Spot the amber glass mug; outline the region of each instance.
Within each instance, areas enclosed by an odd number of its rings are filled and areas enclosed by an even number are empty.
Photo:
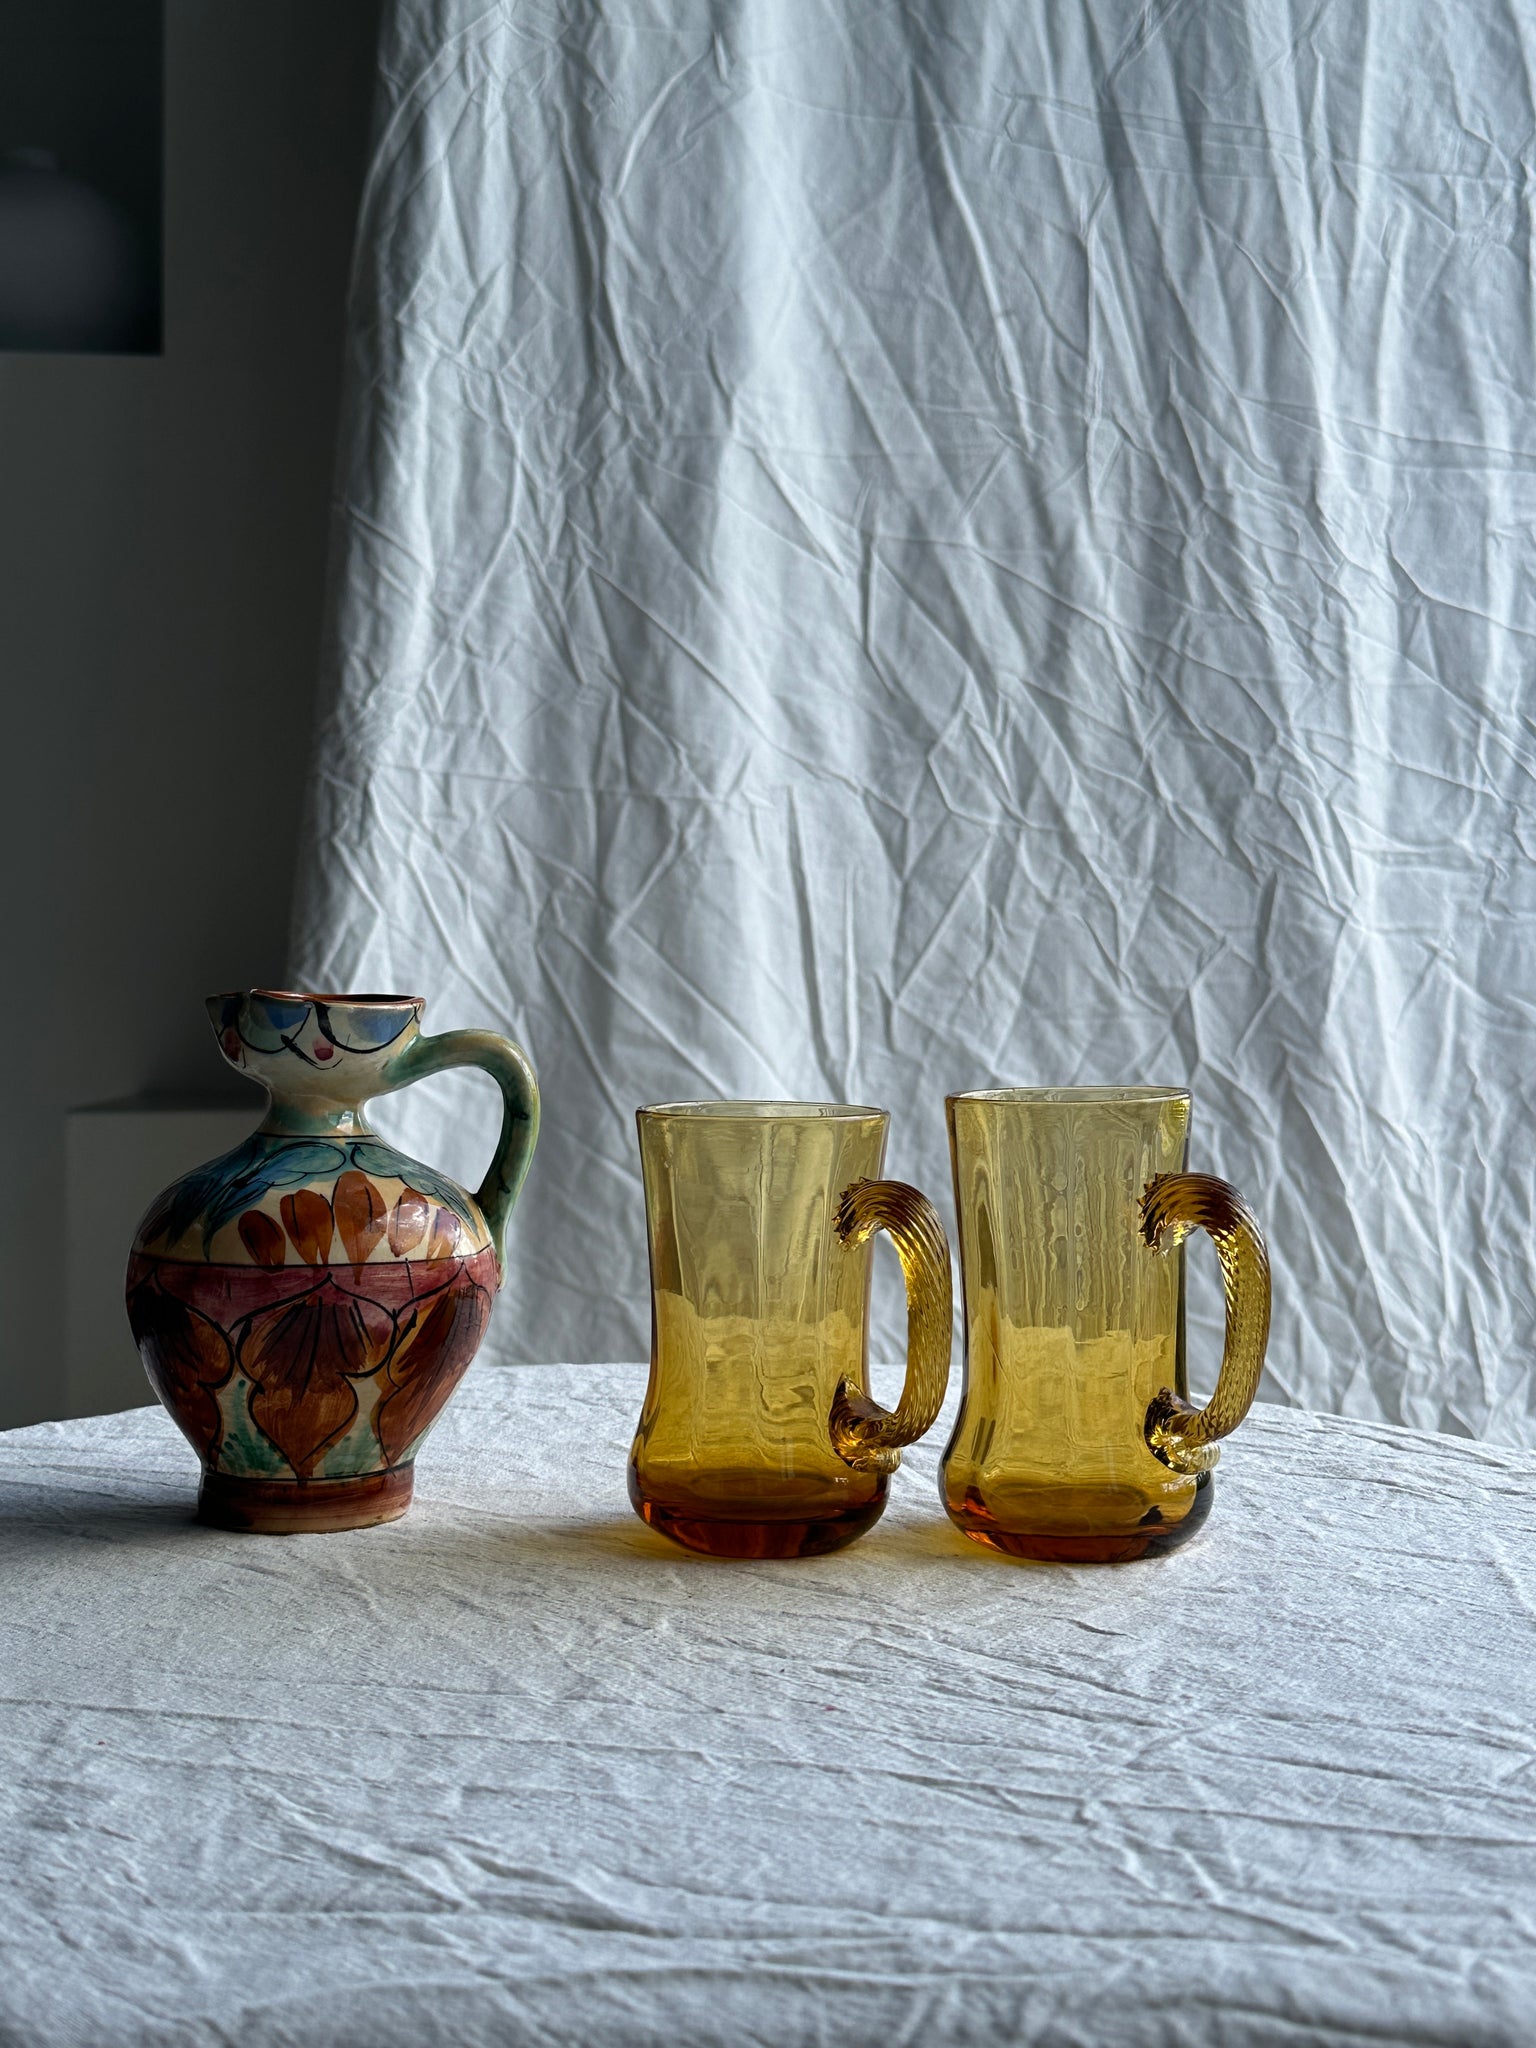
[[[966,1535],[998,1551],[1040,1559],[1117,1561],[1169,1546],[1192,1533],[1210,1511],[1218,1441],[1244,1420],[1259,1385],[1269,1325],[1271,1280],[1263,1236],[1246,1202],[1227,1182],[1184,1170],[1192,1098],[1182,1088],[1077,1088],[1003,1090],[952,1096],[947,1103],[964,1289],[966,1362],[963,1403],[941,1469],[947,1513]],[[1226,1300],[1225,1346],[1215,1393],[1203,1409],[1190,1405],[1185,1370],[1183,1239],[1197,1226],[1211,1234],[1220,1263]]]
[[[834,1550],[855,1539],[879,1519],[902,1447],[930,1429],[944,1397],[949,1365],[952,1308],[948,1244],[932,1203],[910,1186],[880,1179],[889,1118],[880,1110],[839,1105],[719,1101],[652,1106],[638,1112],[652,1283],[652,1370],[629,1465],[629,1495],[642,1520],[694,1551],[728,1557],[798,1557]],[[877,1406],[868,1393],[866,1352],[873,1233],[887,1230],[901,1259],[908,1300],[908,1360],[903,1395],[894,1413]]]

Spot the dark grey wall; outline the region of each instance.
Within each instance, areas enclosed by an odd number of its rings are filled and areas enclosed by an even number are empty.
[[[218,1090],[223,1078],[200,1002],[209,989],[281,980],[303,779],[311,735],[347,264],[365,160],[377,26],[377,0],[168,0],[166,23],[165,329],[163,357],[0,356],[0,839],[4,863],[6,1001],[0,1007],[0,1168],[6,1196],[0,1239],[0,1427],[60,1412],[62,1353],[63,1116],[69,1106],[148,1091]]]

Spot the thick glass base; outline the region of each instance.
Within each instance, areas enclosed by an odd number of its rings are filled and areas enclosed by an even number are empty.
[[[236,1477],[205,1470],[200,1490],[197,1520],[220,1529],[266,1534],[321,1533],[373,1526],[402,1517],[412,1503],[414,1468],[410,1465],[353,1478],[278,1481]]]
[[[691,1551],[720,1558],[767,1559],[806,1557],[828,1553],[848,1545],[872,1527],[884,1511],[886,1495],[883,1485],[871,1500],[843,1509],[762,1517],[721,1513],[709,1503],[663,1502],[643,1494],[632,1465],[629,1474],[629,1495],[636,1512],[646,1524]]]
[[[989,1549],[1017,1558],[1051,1562],[1120,1563],[1172,1549],[1195,1533],[1208,1517],[1214,1496],[1214,1477],[1208,1472],[1199,1474],[1187,1512],[1176,1521],[1169,1520],[1154,1506],[1146,1518],[1130,1526],[1094,1526],[1089,1502],[1074,1502],[1080,1512],[1065,1514],[1062,1502],[1052,1502],[1053,1512],[1036,1527],[1004,1526],[974,1494],[945,1505],[951,1519],[964,1535]]]

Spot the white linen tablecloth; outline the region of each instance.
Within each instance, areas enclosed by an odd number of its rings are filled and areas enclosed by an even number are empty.
[[[1205,1533],[1167,1558],[1114,1568],[1019,1565],[987,1555],[949,1530],[933,1492],[941,1431],[909,1456],[884,1522],[845,1553],[791,1564],[696,1560],[642,1527],[624,1499],[624,1461],[644,1372],[594,1366],[474,1372],[423,1453],[412,1515],[376,1531],[267,1540],[195,1527],[193,1458],[158,1409],[23,1430],[0,1439],[4,1736],[0,1794],[0,2040],[7,2048],[146,2043],[178,2048],[389,2048],[440,2043],[899,2048],[899,2044],[1528,2043],[1536,2031],[1536,1455],[1352,1421],[1260,1410],[1226,1451]]]

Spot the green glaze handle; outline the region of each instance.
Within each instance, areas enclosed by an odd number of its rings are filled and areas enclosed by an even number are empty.
[[[500,1035],[486,1030],[466,1029],[419,1037],[404,1051],[390,1073],[391,1087],[403,1086],[453,1068],[476,1067],[490,1075],[501,1091],[503,1106],[502,1128],[490,1164],[474,1198],[485,1218],[500,1271],[503,1265],[506,1228],[533,1156],[540,1122],[540,1095],[532,1065],[520,1047]]]

